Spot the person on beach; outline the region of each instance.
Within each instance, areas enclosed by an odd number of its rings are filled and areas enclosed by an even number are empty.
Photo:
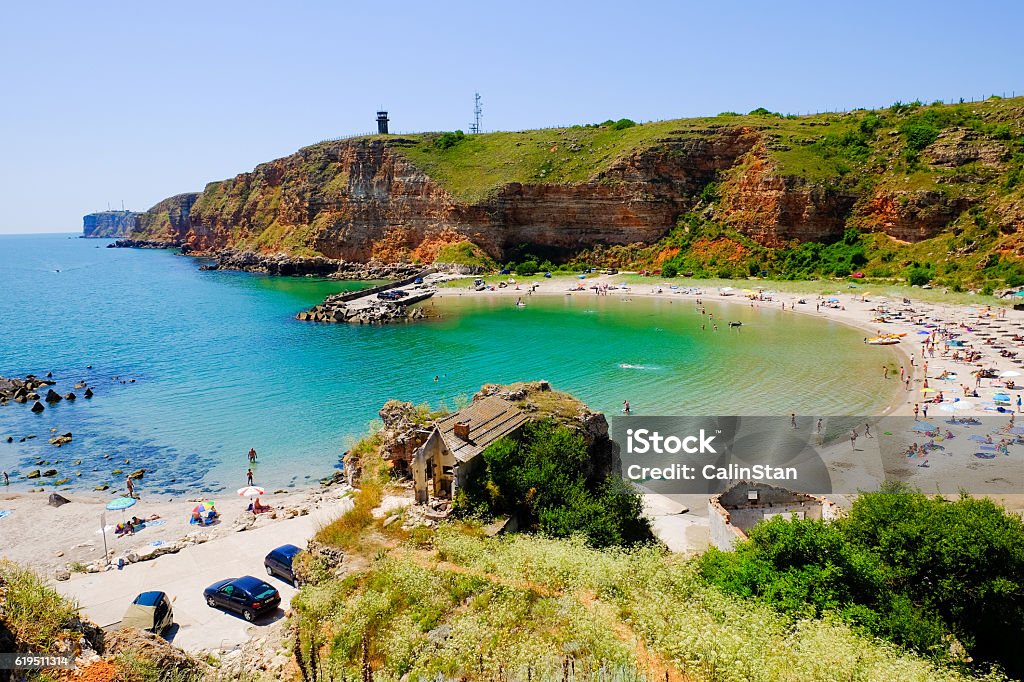
[[[883,379],[888,379],[889,371],[888,366],[883,366]]]
[[[823,425],[823,420],[819,417],[816,423],[816,433],[821,436]]]
[[[251,468],[247,470],[246,478],[247,476],[247,485],[253,486],[253,472]]]
[[[250,448],[248,455],[249,462],[254,464],[257,460],[257,453],[254,448]]]
[[[865,427],[865,436],[868,438],[873,438],[873,437],[870,430],[870,424],[866,422]]]
[[[915,403],[913,410],[914,415],[915,419],[915,421],[918,417],[920,409],[919,404]]]
[[[902,365],[900,368],[900,376],[902,382],[905,378],[905,369]]]
[[[5,470],[3,473],[4,482],[5,486],[9,485],[9,476],[7,471]],[[1019,402],[1018,404],[1018,410],[1019,408]]]
[[[128,497],[134,497],[134,483],[132,478],[130,475],[126,477],[126,485]]]
[[[624,414],[629,415],[631,411],[630,404],[628,400],[624,400],[623,402],[623,406],[622,410]]]
[[[796,417],[795,413],[791,413],[791,420],[790,418],[792,428],[795,429],[797,428]]]
[[[850,438],[851,442],[851,446],[853,450],[856,450],[856,442],[858,435],[855,428],[851,430]]]
[[[1017,399],[1017,411],[1019,414],[1022,410],[1022,398],[1021,394],[1018,394]],[[5,480],[6,478],[6,471],[5,473]]]
[[[927,419],[928,417],[928,404],[927,402],[923,404],[922,410],[923,418]]]

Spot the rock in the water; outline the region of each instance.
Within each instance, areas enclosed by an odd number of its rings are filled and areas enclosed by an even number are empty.
[[[51,444],[57,447],[60,447],[71,442],[73,437],[71,432],[69,432],[56,437],[49,440]]]
[[[48,402],[55,403],[53,402],[58,402],[63,399],[58,393],[51,388],[47,392],[45,399]]]
[[[63,397],[67,401],[72,401],[76,400],[77,396],[74,392],[69,392]]]
[[[56,476],[58,472],[57,471],[56,469],[49,469],[43,472],[42,471],[42,476],[45,477],[51,477]]]
[[[94,394],[91,388],[86,388],[85,392],[83,393],[84,397],[88,399],[93,397]]]
[[[105,491],[109,489],[109,485],[104,484],[95,487],[94,490],[99,491]]]
[[[141,479],[144,477],[145,469],[139,469],[127,475],[130,479]]]
[[[35,479],[40,478],[41,474],[40,470],[36,469],[28,473],[26,476],[27,479]]]
[[[70,502],[71,501],[57,493],[52,493],[49,495],[48,504],[54,507],[59,507]]]
[[[45,409],[41,402],[37,401],[32,405],[31,411],[35,413],[43,412]]]

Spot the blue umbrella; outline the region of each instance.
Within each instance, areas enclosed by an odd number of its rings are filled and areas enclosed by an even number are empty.
[[[926,422],[918,421],[913,426],[912,430],[917,431],[926,432],[935,430],[937,427],[934,425]]]
[[[917,332],[918,335],[930,335],[930,332],[923,330]]]
[[[119,510],[122,511],[135,505],[137,501],[136,499],[129,497],[122,496],[114,499],[107,503],[106,509],[115,511]]]
[[[1005,393],[997,393],[993,398],[998,401],[1010,401],[1010,396]]]

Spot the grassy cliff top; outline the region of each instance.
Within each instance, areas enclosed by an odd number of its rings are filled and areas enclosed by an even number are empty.
[[[881,171],[883,180],[903,189],[931,188],[957,170],[920,167],[916,160],[921,151],[949,129],[962,129],[988,139],[1014,143],[1024,132],[1024,97],[957,104],[897,103],[885,109],[804,115],[783,115],[761,109],[745,115],[727,112],[711,117],[688,118],[637,124],[627,120],[560,128],[464,135],[459,132],[365,137],[361,139],[389,139],[408,159],[451,192],[459,201],[476,202],[508,183],[575,183],[594,179],[624,157],[660,144],[700,138],[730,129],[745,128],[761,133],[766,151],[782,175],[799,177],[815,183],[840,180],[860,170]]]

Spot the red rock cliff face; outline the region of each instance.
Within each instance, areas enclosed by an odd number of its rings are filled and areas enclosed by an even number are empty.
[[[417,142],[398,138],[365,138],[315,145],[222,182],[210,183],[201,194],[177,196],[180,211],[160,203],[163,219],[145,223],[159,226],[160,234],[138,235],[183,242],[200,251],[235,246],[264,251],[314,251],[329,257],[350,260],[430,260],[441,244],[468,239],[498,260],[522,244],[568,253],[597,244],[654,243],[675,224],[680,214],[695,207],[702,189],[711,181],[720,182],[721,199],[715,216],[764,245],[778,246],[795,241],[839,238],[847,224],[885,232],[896,238],[912,241],[936,235],[966,207],[946,202],[941,195],[861,197],[781,173],[767,148],[762,128],[720,125],[674,134],[618,159],[584,183],[508,183],[476,203],[461,202],[404,156],[402,148]]]
[[[691,140],[666,142],[624,158],[588,182],[572,184],[507,184],[482,202],[463,204],[411,163],[396,149],[403,141],[364,139],[317,145],[222,182],[211,183],[189,207],[187,223],[168,224],[159,237],[184,241],[194,248],[205,251],[240,243],[270,251],[305,246],[335,259],[366,260],[372,257],[392,260],[408,256],[427,241],[469,239],[499,258],[511,247],[528,244],[570,251],[595,243],[613,244],[656,241],[674,224],[680,212],[692,206],[700,189],[747,152],[758,137],[747,129],[729,129]]]
[[[724,221],[766,246],[779,247],[790,241],[828,240],[841,236],[847,219],[856,200],[856,196],[812,185],[801,178],[780,175],[760,144],[748,154],[739,166],[731,171],[729,179],[722,186],[721,209]]]

